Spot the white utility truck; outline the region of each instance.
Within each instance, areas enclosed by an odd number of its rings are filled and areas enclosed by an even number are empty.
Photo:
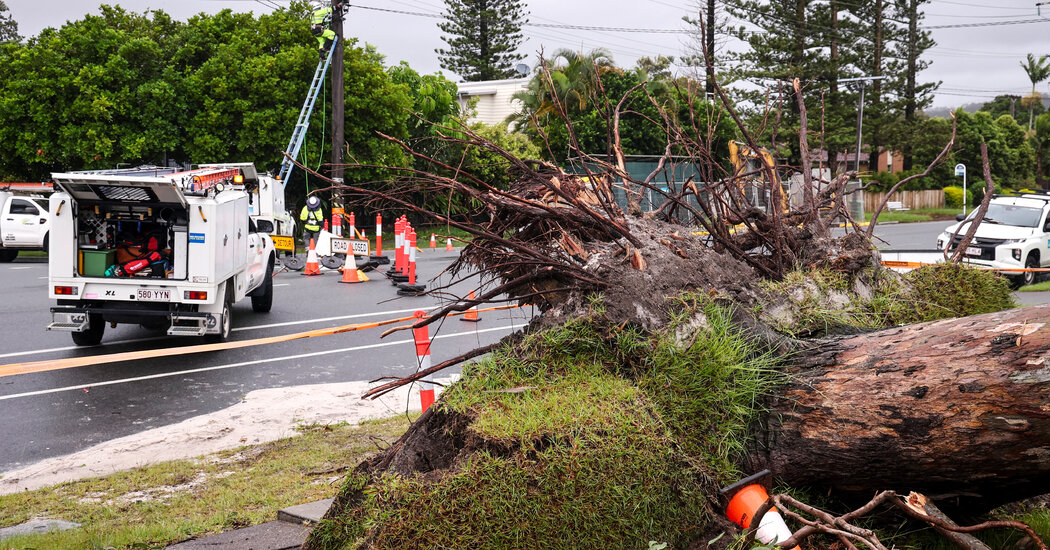
[[[1050,267],[1050,193],[1032,193],[1018,196],[995,196],[990,200],[988,210],[969,245],[964,252],[963,262],[985,267],[1010,270]],[[937,239],[937,248],[953,253],[967,231],[977,212],[973,210],[968,217],[957,216],[958,223],[948,226]],[[1034,271],[1004,271],[1014,288],[1035,283],[1040,273]]]
[[[0,262],[11,262],[17,257],[20,250],[47,250],[49,243],[50,217],[48,210],[48,199],[38,193],[43,192],[52,192],[51,184],[35,183],[0,184],[0,258]]]
[[[274,230],[272,220],[252,218],[249,207],[258,178],[254,170],[241,165],[200,167],[190,170],[151,167],[52,174],[57,191],[50,198],[51,228],[49,263],[49,297],[56,300],[48,330],[70,331],[77,346],[99,344],[106,324],[133,323],[166,331],[170,335],[209,336],[225,341],[232,325],[231,304],[250,295],[254,312],[269,312],[272,303],[275,248],[268,234]]]

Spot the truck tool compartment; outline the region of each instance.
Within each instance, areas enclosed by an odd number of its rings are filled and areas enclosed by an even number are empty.
[[[53,174],[56,186],[62,191],[53,194],[50,207],[54,211],[49,272],[51,298],[58,300],[48,329],[71,331],[76,344],[97,344],[106,323],[135,323],[154,328],[167,328],[168,335],[216,335],[221,339],[230,334],[230,304],[251,293],[256,311],[269,311],[269,300],[256,299],[259,292],[269,292],[273,258],[272,241],[258,230],[272,228],[271,222],[256,223],[249,218],[249,196],[244,187],[242,169],[231,167],[212,167],[183,171],[172,168],[141,167],[133,169]]]

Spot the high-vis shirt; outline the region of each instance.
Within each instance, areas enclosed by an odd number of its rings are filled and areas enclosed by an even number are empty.
[[[320,25],[327,26],[330,21],[332,13],[332,9],[330,6],[315,10],[312,15],[311,22],[312,25]]]
[[[319,231],[324,220],[324,216],[320,208],[316,210],[310,210],[308,207],[304,206],[301,212],[300,219],[305,222],[304,225],[304,229],[311,231]]]

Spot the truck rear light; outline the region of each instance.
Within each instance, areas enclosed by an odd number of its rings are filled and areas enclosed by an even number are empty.
[[[184,299],[191,300],[207,300],[208,296],[207,291],[184,291]]]
[[[54,294],[59,295],[65,295],[74,296],[78,294],[77,287],[71,286],[54,286]]]

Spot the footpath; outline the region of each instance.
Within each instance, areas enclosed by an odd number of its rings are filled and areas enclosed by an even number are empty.
[[[288,550],[300,548],[305,541],[313,524],[318,523],[333,502],[332,498],[290,507],[278,511],[276,520],[261,524],[175,544],[167,547],[171,550],[212,550],[216,549],[243,550]]]

